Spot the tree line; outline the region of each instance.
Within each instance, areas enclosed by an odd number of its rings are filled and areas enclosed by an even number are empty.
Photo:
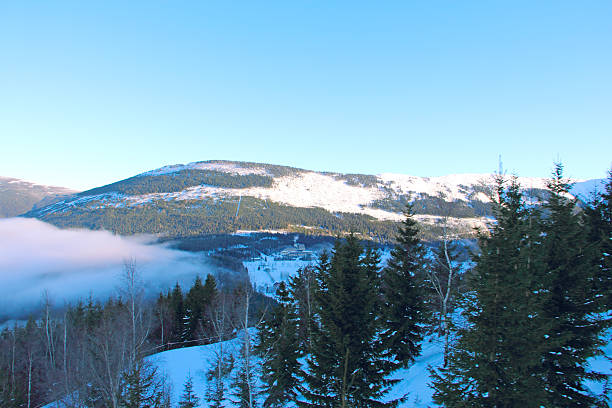
[[[145,298],[143,283],[134,263],[126,262],[119,293],[103,303],[90,298],[86,301],[67,306],[59,316],[48,296],[44,295],[41,315],[36,318],[32,315],[24,326],[6,327],[0,334],[0,406],[4,408],[37,407],[55,401],[66,407],[107,407],[111,408],[170,407],[170,388],[163,374],[145,358],[160,351],[227,340],[236,336],[237,330],[244,329],[243,318],[253,322],[273,300],[253,291],[248,281],[236,282],[218,287],[214,277],[209,274],[203,283],[199,276],[185,293],[178,284],[165,293],[160,293],[157,299]],[[224,387],[231,396],[231,383],[224,378]]]
[[[284,407],[293,402],[301,407],[396,407],[408,400],[409,394],[394,399],[388,395],[398,380],[391,374],[414,363],[428,334],[443,340],[443,366],[431,368],[434,403],[448,407],[609,407],[609,377],[590,368],[587,360],[602,354],[606,331],[611,326],[612,280],[610,265],[612,234],[612,171],[603,190],[583,207],[569,193],[571,186],[563,176],[562,165],[557,165],[548,186],[550,194],[543,206],[532,206],[515,179],[498,175],[493,199],[496,222],[486,231],[479,231],[478,250],[473,255],[474,268],[465,269],[458,263],[457,235],[442,222],[440,243],[431,251],[426,250],[411,205],[407,206],[389,261],[382,268],[378,250],[363,244],[353,235],[337,241],[331,253],[323,253],[314,266],[301,269],[286,283],[278,283],[275,303],[268,303],[247,284],[224,290],[217,288],[214,278],[198,279],[185,294],[178,285],[158,298],[154,306],[146,307],[128,264],[123,295],[100,306],[89,304],[70,308],[62,319],[50,319],[47,306],[40,320],[31,319],[25,327],[2,332],[0,353],[0,406],[29,407],[52,400],[79,401],[80,406],[137,407],[168,405],[166,385],[143,357],[160,349],[210,342],[216,355],[207,372],[207,395],[195,396],[191,379],[186,379],[180,407],[223,406],[256,407],[263,398],[263,407]],[[237,356],[226,350],[225,341],[239,334],[240,351]],[[586,381],[604,383],[604,394],[595,395],[587,388]],[[250,328],[255,326],[257,335],[254,340]]]
[[[376,252],[362,247],[351,237],[336,246],[330,257],[322,256],[316,268],[300,271],[286,287],[281,284],[277,293],[279,304],[265,320],[260,331],[258,349],[262,359],[265,407],[281,407],[294,400],[301,407],[391,407],[399,405],[408,396],[390,401],[386,396],[396,380],[390,374],[399,368],[409,366],[419,354],[425,334],[434,327],[444,341],[443,366],[431,368],[435,404],[448,407],[609,407],[611,389],[608,376],[589,368],[588,359],[602,354],[606,331],[611,325],[612,277],[610,269],[612,230],[612,171],[603,192],[595,195],[584,209],[569,194],[571,186],[563,176],[562,165],[557,165],[548,186],[550,193],[544,206],[533,206],[525,199],[516,179],[497,175],[494,201],[497,221],[490,229],[479,233],[479,253],[474,254],[475,267],[461,274],[453,260],[452,239],[444,239],[434,253],[426,258],[418,236],[418,228],[409,209],[387,267],[380,269]],[[604,383],[603,395],[594,395],[587,387],[587,381]],[[453,310],[459,304],[461,320]]]

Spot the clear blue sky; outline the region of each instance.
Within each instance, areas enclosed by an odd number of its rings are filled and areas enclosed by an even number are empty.
[[[567,175],[580,178],[604,177],[612,162],[612,1],[354,1],[203,2],[205,1],[149,1],[0,2],[0,174],[75,188],[94,187],[168,164],[213,159],[241,160],[274,163],[318,170],[367,173],[396,172],[423,176],[495,170],[499,153],[508,169],[524,176],[547,176],[555,159],[565,162]]]

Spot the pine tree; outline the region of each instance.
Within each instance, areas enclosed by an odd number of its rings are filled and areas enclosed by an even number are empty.
[[[394,381],[389,381],[385,378],[395,366],[384,357],[388,353],[378,335],[380,327],[380,308],[379,289],[377,282],[379,278],[378,257],[373,251],[364,251],[355,237],[350,236],[345,243],[337,242],[330,263],[325,257],[320,259],[318,267],[319,271],[320,289],[317,293],[317,308],[316,319],[318,326],[313,333],[312,351],[308,361],[308,370],[303,374],[309,387],[300,389],[307,401],[299,401],[298,405],[305,407],[349,406],[370,407],[396,406],[399,401],[395,401],[384,403],[380,401],[388,392]]]
[[[600,298],[602,312],[606,312],[612,308],[612,169],[608,174],[608,179],[604,186],[602,191],[596,193],[586,207],[584,211],[584,222],[588,228],[588,240],[589,246],[594,252],[593,260],[598,271],[596,278],[597,292],[602,295]]]
[[[179,402],[179,408],[195,408],[199,406],[199,398],[193,391],[193,380],[190,374],[186,380],[184,384],[184,388],[183,393]]]
[[[258,334],[258,341],[256,350],[262,359],[262,379],[265,384],[263,391],[267,396],[264,402],[264,407],[284,407],[287,403],[295,400],[297,395],[296,391],[299,383],[298,373],[300,366],[298,360],[300,353],[300,344],[298,334],[298,319],[293,307],[292,300],[284,282],[281,282],[277,289],[276,296],[278,304],[270,314],[262,320]]]
[[[183,332],[183,318],[185,314],[185,310],[184,301],[182,290],[180,286],[177,281],[171,293],[169,293],[169,302],[173,321],[171,339],[175,342],[179,342],[182,340]]]
[[[307,267],[298,269],[297,273],[289,279],[289,290],[297,316],[299,348],[303,354],[309,353],[311,348],[311,341],[314,324],[315,310],[315,294],[318,289],[316,271],[313,267],[307,266]]]
[[[383,273],[383,285],[384,303],[383,307],[384,319],[382,335],[386,342],[389,349],[390,357],[394,357],[402,366],[407,366],[420,354],[422,341],[424,334],[423,326],[426,320],[425,303],[422,272],[424,249],[418,236],[419,232],[418,224],[413,217],[412,207],[408,205],[404,213],[406,217],[401,226],[397,238],[397,244],[391,252],[391,257]]]
[[[124,377],[125,385],[125,390],[121,407],[128,408],[169,407],[169,393],[163,377],[160,377],[157,372],[157,368],[151,364],[141,359],[137,361]]]
[[[601,318],[600,288],[596,281],[599,275],[598,264],[593,258],[594,252],[589,250],[587,229],[577,212],[576,199],[570,199],[569,193],[571,186],[563,176],[563,168],[561,164],[556,164],[552,177],[548,184],[550,196],[544,207],[546,214],[543,223],[545,259],[551,295],[545,306],[546,315],[554,323],[550,334],[556,346],[544,356],[544,374],[550,402],[554,406],[576,407],[596,405],[597,401],[585,387],[584,380],[604,381],[605,376],[587,369],[587,359],[600,354],[603,342],[600,337],[606,325]]]
[[[183,335],[184,341],[190,341],[196,339],[198,330],[201,324],[203,312],[206,300],[205,291],[200,276],[197,276],[192,287],[187,294],[185,303],[186,309],[184,328],[184,333]]]
[[[497,221],[490,234],[480,236],[481,253],[477,258],[472,285],[474,292],[470,294],[470,300],[464,313],[468,326],[458,331],[458,343],[449,357],[448,366],[437,370],[432,370],[434,394],[433,399],[436,403],[449,407],[534,407],[547,406],[543,380],[541,374],[541,358],[550,347],[546,338],[550,325],[541,312],[548,296],[543,276],[545,272],[538,230],[533,228],[532,213],[525,207],[519,187],[514,179],[506,189],[502,176],[497,178],[498,208],[496,212]]]

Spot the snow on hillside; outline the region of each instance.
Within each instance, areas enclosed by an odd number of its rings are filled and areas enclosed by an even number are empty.
[[[240,166],[240,163],[226,162],[193,162],[186,164],[169,165],[151,171],[139,174],[139,176],[153,176],[173,173],[185,170],[210,170],[239,175],[257,174],[262,175],[270,175],[265,169],[257,167],[248,167]]]
[[[346,175],[287,168],[274,176],[270,166],[263,164],[217,161],[211,161],[167,166],[141,174],[139,176],[156,176],[191,169],[217,171],[237,175],[257,174],[273,177],[273,184],[269,187],[229,188],[206,185],[192,186],[177,192],[134,195],[111,193],[82,197],[77,197],[41,211],[43,214],[78,206],[85,206],[91,209],[133,207],[157,201],[221,199],[229,197],[253,197],[295,207],[321,208],[333,213],[342,212],[368,215],[380,220],[403,221],[403,214],[389,209],[376,208],[381,204],[393,202],[407,196],[417,199],[421,196],[435,197],[441,195],[448,201],[459,200],[470,205],[476,201],[484,203],[491,201],[484,191],[493,183],[491,174],[456,174],[437,177],[421,177],[399,174],[384,173],[375,176],[369,175]],[[546,189],[546,178],[519,177],[518,181],[526,189]],[[473,227],[484,227],[487,220],[478,218],[467,219],[461,217],[462,226]],[[579,182],[574,190],[581,193],[593,186],[591,181],[574,180]],[[423,217],[422,222],[433,224],[438,220],[430,217]]]
[[[220,344],[210,344],[208,345],[178,349],[160,353],[149,357],[151,361],[158,365],[165,374],[172,385],[173,391],[173,407],[178,406],[178,400],[183,390],[183,385],[188,375],[193,376],[194,390],[203,401],[206,390],[206,383],[205,373],[209,370]],[[428,367],[441,367],[443,359],[443,344],[441,340],[435,337],[429,337],[422,343],[422,352],[413,365],[408,368],[399,370],[390,376],[392,378],[401,380],[391,391],[387,396],[388,400],[395,399],[408,394],[408,400],[399,406],[405,408],[423,408],[431,406],[433,391],[429,386],[431,379]],[[591,368],[604,373],[612,374],[612,362],[605,357],[612,356],[612,341],[610,341],[604,349],[604,355],[590,360]],[[241,339],[237,338],[223,343],[224,350],[230,350],[237,358]],[[588,382],[587,385],[593,393],[600,395],[603,391],[604,384]],[[225,406],[230,407],[231,403]]]
[[[206,406],[204,402],[207,388],[206,374],[211,367],[219,348],[220,343],[177,349],[156,354],[148,359],[158,366],[162,373],[166,375],[172,387],[172,406],[177,407],[186,379],[190,374],[193,379],[194,391],[200,398],[201,405]],[[439,366],[442,361],[442,343],[435,339],[428,339],[423,345],[422,354],[410,368],[399,370],[391,376],[401,380],[388,395],[388,399],[398,398],[408,393],[409,395],[408,401],[399,407],[425,408],[431,404],[432,390],[427,386],[430,380],[428,366]],[[224,350],[232,352],[238,360],[239,356],[240,337],[222,343]],[[259,395],[257,399],[260,406],[263,401],[263,396]],[[226,407],[232,407],[232,403],[226,402]],[[259,364],[259,360],[255,358],[256,364]],[[256,331],[251,331],[253,336]],[[295,407],[292,403],[289,407]]]

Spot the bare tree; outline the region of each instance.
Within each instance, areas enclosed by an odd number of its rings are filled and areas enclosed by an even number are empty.
[[[227,308],[228,301],[226,292],[219,292],[213,302],[213,307],[208,310],[209,318],[212,327],[215,344],[213,350],[213,358],[211,362],[213,367],[207,374],[208,387],[207,394],[207,400],[213,408],[221,408],[226,398],[225,394],[226,388],[225,382],[227,377],[233,369],[234,361],[232,354],[224,347],[224,341],[228,339],[230,330],[229,319]]]
[[[445,195],[439,194],[439,209],[441,216],[438,223],[442,231],[440,246],[434,254],[433,258],[429,267],[425,269],[426,274],[432,288],[435,297],[439,306],[439,333],[444,337],[444,366],[446,367],[448,359],[450,337],[450,333],[452,325],[452,319],[450,303],[453,298],[453,293],[456,292],[457,268],[456,264],[453,260],[453,256],[452,252],[453,242],[458,238],[450,232],[451,203],[447,202]]]

